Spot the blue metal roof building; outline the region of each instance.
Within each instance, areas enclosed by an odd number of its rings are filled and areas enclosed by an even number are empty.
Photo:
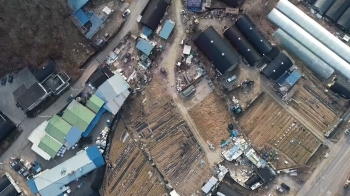
[[[164,25],[161,31],[160,32],[159,36],[166,40],[168,39],[175,26],[175,23],[173,21],[169,20],[167,20]]]
[[[152,29],[148,28],[150,27],[144,26],[143,27],[141,31],[144,36],[149,37],[149,36],[152,32]]]
[[[89,18],[85,12],[81,9],[78,10],[73,14],[79,21],[81,25],[82,26],[84,26],[87,22],[88,24]]]
[[[82,133],[77,127],[73,126],[72,127],[69,132],[66,136],[65,139],[66,141],[65,146],[70,147],[74,145],[78,142],[81,137]]]
[[[202,9],[202,0],[187,0],[187,8],[189,11],[196,12],[200,12]]]
[[[140,39],[136,46],[137,50],[138,49],[146,55],[149,56],[151,53],[154,47],[151,43],[143,39]]]
[[[101,107],[100,109],[92,121],[89,125],[84,133],[82,133],[83,138],[84,137],[88,137],[91,133],[95,127],[96,125],[100,120],[103,114],[105,113],[106,109],[105,107]]]
[[[90,1],[88,0],[68,0],[68,6],[72,9],[73,13],[74,13],[80,9],[86,4]]]
[[[292,87],[301,77],[302,75],[296,70],[294,70],[286,80],[287,84]]]

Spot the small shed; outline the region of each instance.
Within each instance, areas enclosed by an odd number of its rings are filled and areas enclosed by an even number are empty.
[[[87,23],[89,22],[89,18],[85,12],[81,9],[80,9],[74,13],[75,18],[77,18],[81,25],[82,26],[83,26]]]
[[[303,76],[296,70],[294,70],[286,80],[286,82],[290,87],[294,86],[294,84]]]
[[[151,54],[154,47],[152,44],[144,39],[140,39],[137,44],[136,47],[139,50],[143,53],[148,56]]]
[[[167,20],[164,25],[161,31],[160,32],[159,36],[166,40],[168,39],[175,26],[175,22],[171,21],[172,20]]]
[[[185,45],[183,50],[183,54],[189,55],[191,51],[191,46],[187,45]]]
[[[107,15],[111,15],[109,14],[113,11],[107,6],[105,6],[102,11]]]
[[[150,27],[144,26],[143,27],[141,31],[141,34],[145,36],[145,37],[149,37],[151,34],[152,33],[152,29],[148,28]]]
[[[206,194],[210,193],[210,191],[211,191],[218,181],[218,179],[216,179],[213,175],[208,181],[202,188],[202,191]]]

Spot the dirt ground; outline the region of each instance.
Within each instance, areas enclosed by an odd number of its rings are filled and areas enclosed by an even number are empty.
[[[280,160],[274,162],[273,165],[277,168],[289,168],[304,165],[319,146],[321,142],[294,118],[268,96],[264,94],[259,98],[253,104],[241,117],[239,120],[241,129],[248,136],[252,143],[257,149],[262,148],[267,148],[265,153],[269,152],[271,159],[277,152],[273,149],[278,149],[277,153]],[[291,159],[287,159],[289,163],[285,164],[281,157],[279,157],[284,155]]]
[[[121,121],[116,128],[113,140],[108,163],[111,164],[112,168],[107,167],[107,170],[103,186],[104,195],[151,195],[161,195],[166,193],[165,188],[161,181],[159,179],[159,174],[157,170],[153,168],[142,151],[138,146],[137,142],[134,141],[126,130],[123,122]]]
[[[214,93],[212,93],[201,102],[194,107],[190,109],[189,113],[192,118],[196,124],[204,140],[213,143],[218,148],[222,139],[226,140],[229,136],[227,129],[228,124],[232,122],[232,119],[230,115],[229,109],[225,103],[226,101],[222,99]]]
[[[78,67],[83,64],[94,51],[86,39],[69,19],[71,12],[65,0],[61,0],[52,2],[48,1],[37,1],[25,2],[17,0],[11,1],[2,0],[0,3],[0,9],[3,14],[0,18],[0,30],[1,34],[0,41],[1,45],[0,62],[0,75],[13,71],[15,72],[27,66],[31,69],[37,68],[51,55],[59,64],[58,68],[64,70],[73,80],[80,76],[81,72]]]

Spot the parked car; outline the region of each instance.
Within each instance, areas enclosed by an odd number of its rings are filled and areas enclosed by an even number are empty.
[[[26,170],[25,166],[24,168],[23,166],[18,172],[18,174],[22,175]]]
[[[22,173],[23,177],[26,177],[30,174],[28,170],[27,170]]]
[[[290,189],[290,187],[284,183],[281,183],[281,188],[282,186],[285,190],[289,191]]]
[[[346,134],[346,135],[350,133],[349,129],[346,129],[344,133]]]
[[[84,184],[84,182],[80,183],[77,187],[77,188],[81,188]]]
[[[1,79],[1,85],[6,85],[7,79],[6,77],[5,77]]]
[[[236,79],[236,75],[234,75],[232,76],[226,80],[226,83],[229,83],[235,80]]]
[[[29,174],[26,178],[28,180],[33,179],[34,175],[33,174]]]
[[[18,171],[22,168],[21,167],[18,163],[19,162],[10,162],[10,166],[13,170]]]
[[[131,12],[130,9],[125,10],[122,14],[122,18],[123,16],[124,18],[128,16]]]
[[[11,73],[8,78],[8,82],[11,83],[13,82],[14,74]]]

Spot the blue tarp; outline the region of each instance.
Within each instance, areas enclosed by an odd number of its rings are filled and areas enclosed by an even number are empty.
[[[38,190],[35,183],[33,179],[31,179],[27,181],[27,184],[33,194],[39,193],[38,192]]]
[[[136,46],[137,50],[138,49],[146,55],[149,56],[151,53],[153,49],[154,48],[152,44],[147,41],[143,39],[140,39]]]
[[[73,145],[77,143],[81,137],[82,133],[77,127],[73,126],[72,127],[67,135],[65,139],[66,139],[66,140],[69,144]]]
[[[301,78],[301,74],[296,70],[294,70],[286,80],[287,83],[291,86],[292,86]]]
[[[87,128],[85,132],[82,133],[83,138],[84,137],[88,137],[94,128],[101,118],[103,114],[103,113],[107,110],[103,107],[102,106],[92,121]]]
[[[85,12],[81,9],[77,10],[74,14],[74,16],[78,19],[82,26],[84,26],[89,20],[89,18]]]
[[[187,9],[190,11],[194,12],[198,12],[202,10],[202,0],[187,0]]]
[[[74,13],[78,10],[82,8],[89,0],[68,0],[68,6],[72,9],[73,13]]]
[[[147,26],[143,26],[142,31],[141,31],[143,35],[145,35],[147,38],[152,32],[152,30],[148,27]]]
[[[166,40],[168,39],[171,33],[175,26],[175,23],[173,21],[169,20],[168,19],[160,32],[159,36]]]
[[[283,75],[278,79],[277,83],[281,86],[286,80],[289,76],[289,74],[288,73],[284,73],[284,75]]]
[[[105,164],[104,160],[96,145],[89,147],[86,151],[88,156],[93,162],[95,164],[96,168],[98,168]]]

